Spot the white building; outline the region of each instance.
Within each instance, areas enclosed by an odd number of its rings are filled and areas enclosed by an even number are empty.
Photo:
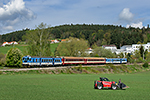
[[[125,45],[120,48],[121,49],[116,49],[118,48],[114,45],[103,45],[102,47],[106,49],[110,49],[112,52],[113,53],[119,54],[122,53],[125,55],[126,54],[131,53],[135,54],[134,53],[137,49],[138,51],[140,47],[143,46],[145,51],[147,49],[149,53],[150,51],[150,43],[146,43],[148,44],[139,44]]]
[[[150,51],[150,43],[146,43],[148,44],[132,44],[132,48],[134,53],[137,49],[138,51],[140,47],[143,46],[144,48],[144,50],[148,50],[149,53]]]
[[[131,53],[135,51],[132,49],[132,45],[125,45],[120,48],[121,49],[125,51],[125,53]]]
[[[106,49],[115,50],[118,48],[114,45],[103,45],[102,47]]]

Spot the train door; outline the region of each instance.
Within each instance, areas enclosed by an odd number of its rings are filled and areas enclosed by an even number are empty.
[[[62,65],[64,65],[64,62],[65,58],[63,56],[62,61]]]
[[[120,59],[120,63],[122,64],[122,59]]]
[[[84,64],[87,64],[87,59],[84,59]]]
[[[53,67],[55,64],[55,60],[56,59],[52,58],[52,63]]]
[[[41,67],[41,60],[42,62],[41,58],[39,59],[40,65]]]

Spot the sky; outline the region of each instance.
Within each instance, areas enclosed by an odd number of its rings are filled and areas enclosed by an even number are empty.
[[[128,28],[129,26],[137,28],[147,27],[150,21],[150,0],[0,0],[0,35],[12,32],[21,30],[26,28],[33,29],[37,26],[42,22],[52,27],[67,24],[85,24],[116,25],[121,25]]]

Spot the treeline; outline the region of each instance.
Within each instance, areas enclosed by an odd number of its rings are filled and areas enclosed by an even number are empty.
[[[25,29],[18,31],[13,32],[1,35],[0,36],[0,44],[7,41],[8,42],[15,41],[19,42],[17,41],[23,41],[23,40],[22,36],[25,35],[26,35],[27,31],[31,30],[27,28],[28,29]]]
[[[88,40],[90,46],[95,45],[99,46],[106,45],[115,44],[117,47],[118,48],[123,45],[128,45],[135,44],[139,42],[140,43],[145,43],[150,42],[150,33],[149,24],[145,30],[144,26],[142,29],[129,27],[129,28],[122,27],[120,24],[120,26],[108,25],[97,25],[89,24],[91,25],[83,24],[78,24],[74,25],[72,24],[70,25],[62,25],[49,28],[46,29],[47,31],[48,29],[51,34],[51,38],[54,39],[65,39],[70,37],[81,38],[87,40]],[[29,29],[25,29],[27,30],[18,31],[3,35],[0,36],[1,43],[5,41],[23,41],[23,35],[26,35],[27,32],[31,32],[30,31]],[[33,29],[32,31],[34,31]]]

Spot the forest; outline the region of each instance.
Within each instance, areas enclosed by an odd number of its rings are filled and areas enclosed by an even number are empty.
[[[65,39],[71,37],[80,38],[87,40],[90,47],[94,45],[100,46],[104,45],[108,45],[112,44],[116,45],[118,49],[123,45],[128,45],[140,43],[145,43],[150,42],[150,29],[148,24],[146,29],[143,27],[142,29],[136,28],[131,27],[127,28],[121,26],[109,25],[105,25],[83,24],[75,24],[77,25],[69,24],[65,24],[67,25],[63,25],[52,27],[47,28],[44,30],[48,30],[48,31],[51,35],[51,39]],[[23,37],[29,32],[32,31],[36,31],[33,29],[27,29],[29,28],[18,31],[16,31],[14,32],[1,35],[0,36],[0,44],[1,44],[6,41],[8,42],[13,41],[17,41],[17,42],[21,41],[25,41]]]

